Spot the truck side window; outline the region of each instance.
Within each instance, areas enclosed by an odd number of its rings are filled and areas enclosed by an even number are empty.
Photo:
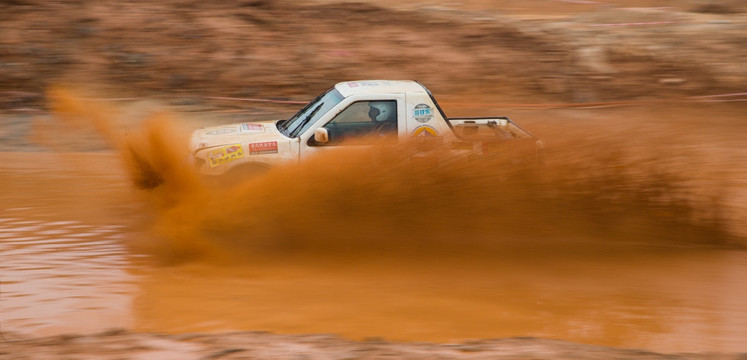
[[[329,134],[329,145],[336,145],[346,141],[370,138],[375,139],[379,137],[386,137],[396,141],[397,129],[397,105],[395,100],[383,100],[379,101],[361,101],[353,103],[334,117],[331,121],[324,125]]]

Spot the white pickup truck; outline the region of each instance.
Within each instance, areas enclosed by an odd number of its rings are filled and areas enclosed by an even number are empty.
[[[282,163],[299,162],[319,152],[351,146],[365,146],[366,139],[375,144],[415,141],[434,143],[458,156],[514,156],[517,148],[526,150],[529,145],[536,154],[542,149],[541,141],[506,117],[447,118],[429,91],[417,81],[343,81],[323,93],[289,119],[264,122],[247,122],[199,129],[191,135],[191,156],[195,166],[205,175],[252,174]]]

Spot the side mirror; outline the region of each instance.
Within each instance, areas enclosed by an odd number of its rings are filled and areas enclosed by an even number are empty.
[[[323,127],[321,127],[314,130],[314,141],[319,144],[325,144],[329,142],[329,134],[327,129]]]

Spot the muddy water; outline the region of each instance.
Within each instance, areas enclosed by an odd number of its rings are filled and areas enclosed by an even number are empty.
[[[0,221],[1,252],[3,259],[0,269],[2,273],[2,295],[3,323],[4,329],[19,329],[41,333],[75,332],[98,330],[103,326],[126,327],[132,325],[129,318],[130,302],[126,295],[134,290],[125,282],[129,277],[125,269],[129,265],[118,232],[119,227],[115,225],[94,226],[75,220],[57,221],[25,214],[31,208],[17,208],[6,211]]]
[[[745,151],[738,109],[719,107],[678,112],[653,109],[622,109],[522,111],[516,113],[553,148],[542,171],[509,162],[425,164],[406,163],[394,152],[375,158],[360,154],[322,158],[301,167],[279,169],[232,189],[206,186],[179,165],[181,153],[168,125],[156,120],[123,138],[105,130],[113,146],[126,152],[52,153],[9,152],[2,154],[2,211],[0,215],[0,325],[4,331],[38,334],[96,331],[115,327],[170,333],[202,331],[263,330],[284,333],[334,333],[353,338],[377,337],[407,341],[445,341],[481,337],[540,336],[588,343],[666,351],[747,351],[743,334],[747,332],[747,253],[743,250],[744,170]],[[88,109],[71,113],[92,121],[102,121],[101,113]],[[156,189],[142,190],[131,184],[153,184],[152,177],[160,179]]]

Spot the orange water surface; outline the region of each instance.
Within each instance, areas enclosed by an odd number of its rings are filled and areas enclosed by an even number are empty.
[[[62,143],[39,150],[6,148],[0,159],[0,330],[37,335],[99,331],[112,328],[171,333],[257,330],[284,333],[333,333],[357,339],[376,337],[399,341],[457,341],[470,338],[536,336],[594,344],[665,351],[746,351],[747,315],[747,260],[743,231],[745,151],[737,109],[714,107],[706,112],[721,115],[708,125],[698,121],[706,111],[695,109],[670,117],[668,111],[651,109],[558,110],[520,111],[517,115],[552,148],[541,170],[500,160],[487,163],[410,164],[393,152],[375,159],[358,154],[324,157],[297,167],[280,168],[232,188],[206,185],[183,165],[179,133],[171,128],[176,117],[160,115],[122,137],[109,127],[98,127],[113,150],[69,152]],[[144,174],[132,168],[139,163],[158,164],[162,184],[151,190],[132,185]],[[102,122],[102,112],[74,109],[75,116]]]

